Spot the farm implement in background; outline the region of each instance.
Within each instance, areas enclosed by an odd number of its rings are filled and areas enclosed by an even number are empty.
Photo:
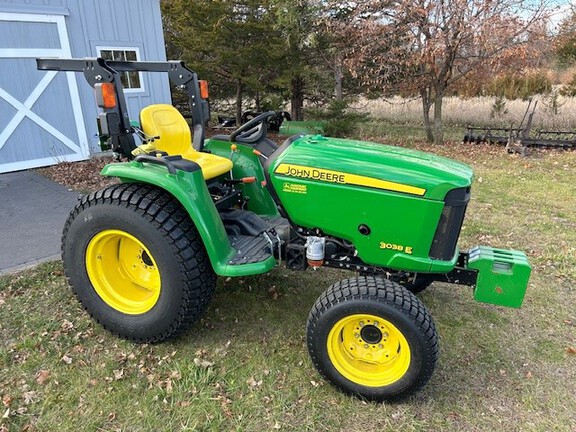
[[[507,128],[499,127],[488,127],[468,126],[463,139],[463,143],[485,143],[506,145],[507,152],[525,154],[526,150],[530,148],[563,149],[576,149],[576,131],[532,130],[533,119],[537,105],[536,100],[532,106],[532,100],[530,100],[524,116],[519,127],[512,127]]]

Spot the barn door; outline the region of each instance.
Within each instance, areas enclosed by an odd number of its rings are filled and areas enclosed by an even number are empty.
[[[0,105],[0,173],[49,165],[65,161],[75,161],[85,159],[89,156],[88,144],[76,79],[73,72],[62,73],[36,70],[36,57],[70,58],[71,54],[64,16],[36,14],[0,13]]]

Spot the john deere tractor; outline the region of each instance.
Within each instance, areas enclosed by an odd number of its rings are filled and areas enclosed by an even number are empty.
[[[424,386],[433,373],[438,356],[438,335],[430,314],[414,293],[437,281],[472,286],[475,300],[512,307],[521,306],[530,274],[530,265],[522,252],[480,246],[461,253],[456,245],[469,199],[473,175],[470,166],[422,152],[372,143],[310,135],[296,135],[279,145],[267,138],[267,120],[274,112],[260,114],[230,134],[205,139],[205,127],[209,116],[206,85],[181,62],[124,62],[95,59],[38,59],[38,69],[82,72],[96,93],[101,135],[108,138],[114,151],[128,161],[106,165],[101,175],[119,177],[121,183],[83,197],[70,214],[63,231],[62,252],[66,275],[79,301],[93,318],[114,334],[136,342],[157,343],[176,336],[200,318],[212,299],[217,277],[237,277],[266,273],[282,263],[292,271],[324,266],[351,271],[347,278],[329,287],[312,306],[306,329],[309,353],[319,373],[342,391],[372,400],[392,400],[404,398]],[[164,104],[149,105],[140,112],[140,131],[131,126],[120,78],[123,71],[166,72],[172,84],[188,93],[193,120],[191,126],[173,106]]]

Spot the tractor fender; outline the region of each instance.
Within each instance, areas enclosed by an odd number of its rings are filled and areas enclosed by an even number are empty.
[[[101,175],[111,177],[117,177],[124,183],[140,182],[150,184],[165,190],[177,199],[187,212],[195,225],[201,237],[214,270],[218,275],[225,276],[230,275],[229,262],[236,252],[231,246],[226,232],[217,210],[214,205],[201,171],[188,172],[177,169],[175,174],[170,174],[165,167],[133,161],[131,162],[109,164],[102,169]]]

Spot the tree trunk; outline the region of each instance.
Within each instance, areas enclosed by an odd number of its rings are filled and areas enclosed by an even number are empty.
[[[243,86],[244,88],[243,83],[241,79],[237,79],[236,100],[235,106],[236,108],[236,124],[238,128],[241,124],[242,112],[242,106]]]
[[[343,72],[342,63],[339,55],[335,60],[336,63],[334,71],[335,84],[334,93],[336,100],[343,100]]]
[[[255,106],[256,112],[260,112],[261,111],[260,106],[260,95],[259,91],[257,91],[255,97]]]
[[[303,120],[303,110],[304,94],[303,90],[304,82],[301,76],[294,76],[291,81],[291,114],[292,120],[296,120],[300,121]]]
[[[444,143],[443,132],[442,106],[443,104],[443,90],[436,90],[435,98],[434,103],[434,144],[438,145],[442,145]]]
[[[430,118],[430,110],[432,103],[430,100],[430,96],[428,90],[423,88],[424,89],[420,89],[420,93],[422,101],[423,115],[424,125],[426,134],[426,138],[428,142],[434,142],[434,136],[432,128],[432,124]]]

